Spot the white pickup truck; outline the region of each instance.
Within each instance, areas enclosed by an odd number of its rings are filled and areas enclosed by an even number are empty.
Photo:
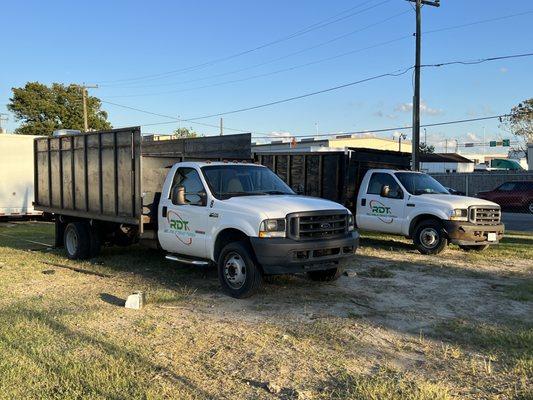
[[[366,173],[360,185],[357,197],[356,216],[357,227],[363,230],[381,232],[402,235],[412,239],[417,249],[424,254],[437,254],[444,250],[449,242],[457,245],[465,250],[483,250],[492,244],[497,244],[503,235],[504,227],[500,222],[501,214],[500,206],[495,203],[481,199],[462,196],[452,195],[435,179],[424,173],[386,169],[370,169]]]
[[[264,166],[242,162],[222,162],[180,161],[174,152],[189,147],[197,150],[192,155],[198,157],[217,146],[235,147],[232,137],[209,137],[183,142],[141,143],[138,128],[38,139],[35,147],[36,169],[36,208],[54,214],[56,221],[56,245],[63,245],[69,258],[82,259],[96,256],[104,243],[125,245],[139,241],[164,250],[167,259],[199,266],[216,265],[221,286],[231,297],[242,298],[252,295],[260,286],[263,275],[305,272],[313,280],[333,280],[339,276],[344,262],[354,256],[359,238],[351,212],[340,204],[323,199],[299,196],[275,174]],[[218,148],[217,153],[222,154],[224,149]]]
[[[391,151],[355,148],[342,151],[320,151],[288,152],[262,151],[255,154],[258,162],[271,168],[298,193],[326,198],[345,205],[356,217],[356,227],[363,231],[373,231],[405,236],[412,239],[417,249],[424,254],[437,254],[444,250],[448,243],[458,244],[463,250],[483,250],[492,244],[497,244],[503,236],[505,226],[500,222],[501,212],[499,205],[482,199],[452,195],[438,182],[427,174],[408,171],[410,163],[410,154]]]

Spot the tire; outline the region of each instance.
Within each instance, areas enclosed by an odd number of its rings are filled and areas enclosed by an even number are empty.
[[[444,251],[448,245],[448,241],[442,226],[438,221],[432,220],[428,220],[420,223],[416,228],[413,237],[413,241],[418,251],[423,254],[430,255],[438,254]]]
[[[487,244],[483,245],[459,245],[460,248],[465,251],[475,251],[480,252],[485,250],[490,246]]]
[[[323,270],[315,271],[311,271],[307,273],[308,276],[310,280],[324,282],[333,281],[339,278],[341,275],[343,271],[341,267],[336,267],[338,268],[334,268]]]
[[[86,222],[72,222],[66,225],[64,233],[64,247],[68,258],[73,260],[80,259],[88,259],[91,255],[91,236],[89,226]]]
[[[218,277],[223,290],[232,297],[240,299],[252,296],[259,288],[262,282],[262,274],[256,262],[252,251],[247,243],[243,241],[228,243],[221,251],[218,261]]]

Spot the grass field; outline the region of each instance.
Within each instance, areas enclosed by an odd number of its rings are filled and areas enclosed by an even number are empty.
[[[165,399],[533,399],[533,236],[517,232],[508,234],[503,243],[482,253],[465,253],[454,247],[436,258],[418,254],[405,239],[390,236],[363,234],[362,246],[345,276],[333,283],[319,284],[300,276],[272,278],[254,298],[239,301],[220,294],[215,271],[190,268],[163,260],[161,254],[137,247],[104,249],[101,256],[89,262],[69,262],[60,251],[47,248],[53,241],[53,226],[45,223],[1,223],[0,228],[0,399]],[[127,310],[122,306],[127,295],[139,290],[146,291],[148,303],[142,310]]]

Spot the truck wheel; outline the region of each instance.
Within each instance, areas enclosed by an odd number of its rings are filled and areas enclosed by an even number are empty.
[[[445,250],[448,242],[443,229],[439,222],[429,220],[431,221],[425,221],[419,224],[416,229],[413,238],[414,243],[419,252],[426,255],[433,254],[438,254]]]
[[[68,258],[73,260],[80,259],[86,259],[90,257],[91,249],[91,237],[88,224],[81,222],[72,222],[67,225],[64,232],[64,245]]]
[[[459,245],[460,248],[465,251],[476,251],[480,252],[485,250],[490,246],[487,244],[483,245]]]
[[[219,280],[224,291],[234,298],[244,298],[249,297],[255,293],[261,285],[262,279],[261,272],[254,260],[253,254],[249,246],[245,241],[228,243],[222,250],[218,260],[218,272]]]
[[[308,276],[311,280],[316,281],[323,281],[321,282],[333,281],[337,279],[341,276],[342,272],[342,268],[338,267],[337,268],[333,268],[325,270],[315,271],[311,271],[307,273]]]

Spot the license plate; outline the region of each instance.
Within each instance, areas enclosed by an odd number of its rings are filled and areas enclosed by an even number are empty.
[[[490,241],[496,241],[497,239],[496,233],[492,232],[494,233],[488,233],[487,240]]]

